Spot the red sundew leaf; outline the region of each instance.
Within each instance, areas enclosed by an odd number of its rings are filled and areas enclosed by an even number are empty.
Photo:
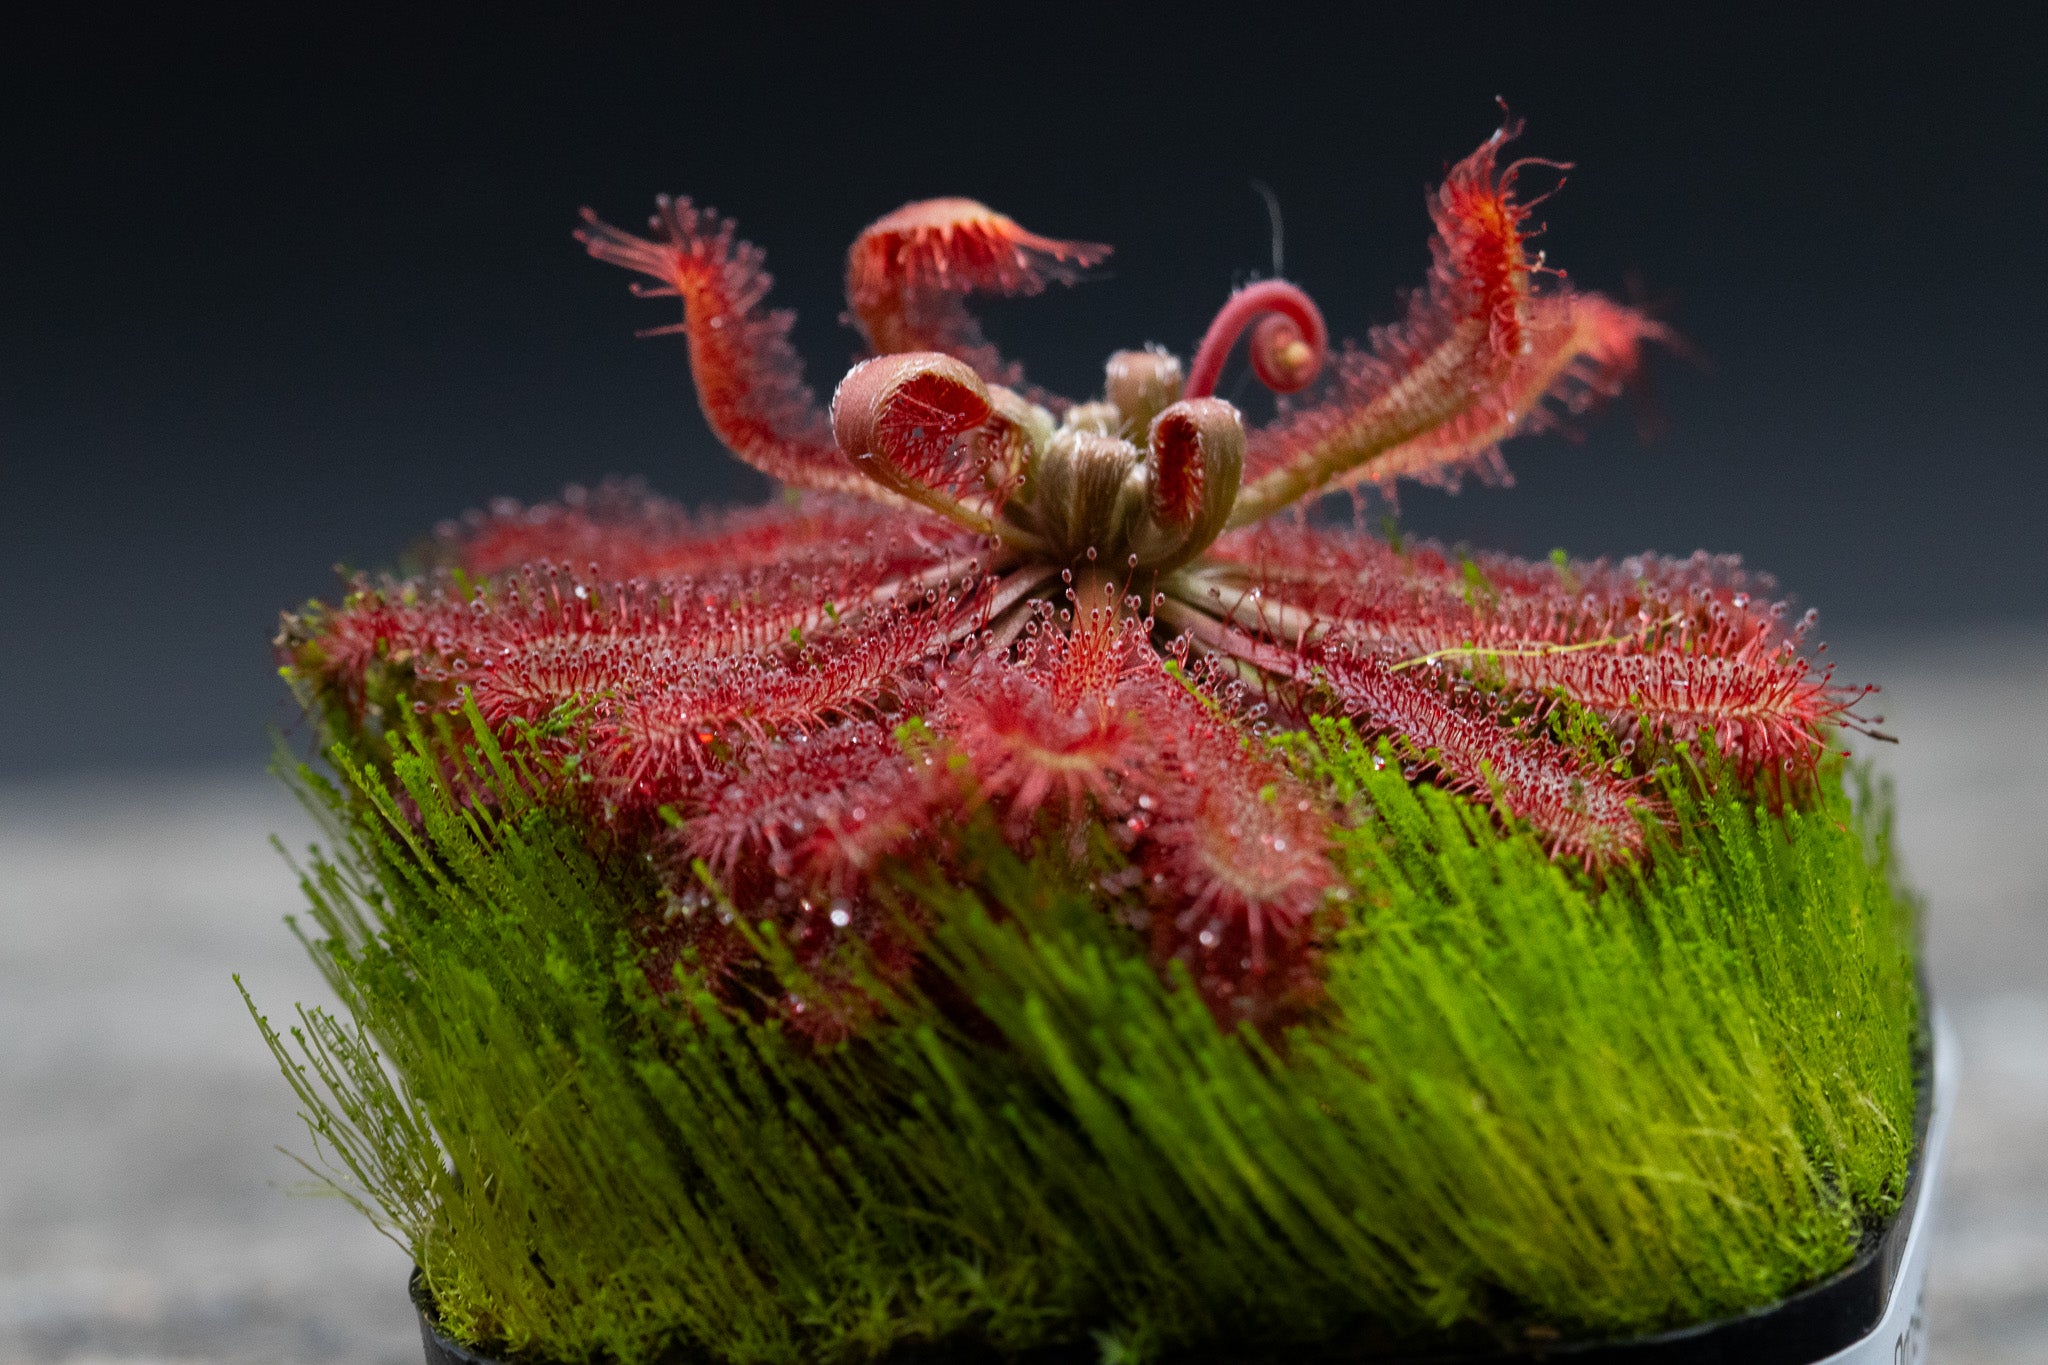
[[[1770,621],[1774,639],[1789,639],[1783,606],[1769,600],[1777,585],[1769,575],[1746,570],[1737,556],[1697,553],[1685,559],[1646,554],[1610,560],[1530,561],[1490,552],[1461,559],[1431,541],[1410,541],[1397,548],[1354,528],[1298,526],[1276,521],[1233,533],[1213,546],[1209,559],[1238,566],[1263,599],[1292,606],[1352,635],[1385,633],[1424,652],[1487,620],[1502,626],[1499,639],[1513,638],[1508,626],[1531,637],[1572,643],[1658,622],[1707,626],[1723,620],[1746,626]],[[1410,628],[1419,627],[1437,644],[1421,646]]]
[[[1517,434],[1536,434],[1557,427],[1562,416],[1583,413],[1596,402],[1614,396],[1640,364],[1643,343],[1673,340],[1668,330],[1650,318],[1597,295],[1568,293],[1530,299],[1522,351],[1502,370],[1494,387],[1443,423],[1390,448],[1328,484],[1333,489],[1367,481],[1385,488],[1403,479],[1456,492],[1465,474],[1476,475],[1482,483],[1509,484],[1513,479],[1498,454],[1499,443]]]
[[[525,507],[506,499],[441,527],[437,534],[444,560],[476,575],[497,575],[536,562],[559,563],[603,581],[826,566],[851,561],[876,561],[897,572],[913,573],[942,560],[972,555],[979,547],[974,538],[949,523],[859,499],[811,495],[795,503],[699,514],[632,483],[613,482],[588,492],[572,489],[561,502]]]
[[[950,690],[940,724],[965,755],[981,791],[1005,812],[1006,827],[1020,835],[1034,828],[1043,811],[1065,824],[1096,814],[1115,817],[1127,803],[1121,781],[1155,741],[1137,711],[1113,687],[1100,694],[1063,700],[1049,676],[987,659],[963,684]]]
[[[1325,853],[1327,807],[1273,760],[1255,751],[1236,722],[1168,675],[1137,623],[1094,619],[1071,633],[1042,632],[1018,658],[986,658],[948,692],[934,719],[935,728],[964,754],[982,795],[995,804],[1013,838],[1026,838],[1049,818],[1055,828],[1072,828],[1087,818],[1110,821],[1143,876],[1155,958],[1186,960],[1210,1003],[1225,1017],[1269,1021],[1285,1002],[1299,1004],[1313,996],[1312,924],[1337,876]],[[1220,676],[1197,668],[1190,677],[1213,697],[1227,689]]]
[[[1734,759],[1745,779],[1764,769],[1811,771],[1825,750],[1828,727],[1866,725],[1853,709],[1872,689],[1849,689],[1833,684],[1831,670],[1817,668],[1790,644],[1774,641],[1767,624],[1759,623],[1744,642],[1741,633],[1725,625],[1686,634],[1645,649],[1509,652],[1486,656],[1507,686],[1551,691],[1607,715],[1631,718],[1651,733],[1682,742],[1710,735],[1720,753]]]
[[[1806,627],[1786,631],[1783,606],[1755,603],[1745,589],[1770,583],[1744,574],[1734,558],[1697,555],[1683,562],[1642,555],[1620,563],[1535,564],[1489,555],[1473,578],[1431,545],[1401,553],[1367,536],[1274,529],[1235,539],[1231,548],[1260,590],[1257,609],[1239,612],[1241,626],[1304,617],[1314,621],[1318,639],[1366,644],[1390,663],[1432,660],[1459,671],[1483,669],[1498,686],[1558,696],[1678,742],[1709,734],[1746,776],[1766,767],[1810,769],[1824,750],[1828,726],[1864,724],[1853,708],[1869,691],[1840,687],[1798,651]]]
[[[1498,153],[1519,128],[1507,125],[1451,171],[1429,205],[1435,233],[1429,282],[1413,295],[1403,322],[1373,330],[1368,348],[1337,353],[1316,398],[1287,407],[1273,423],[1249,434],[1243,523],[1315,490],[1404,477],[1452,486],[1464,471],[1505,472],[1493,451],[1497,443],[1517,431],[1544,426],[1543,400],[1556,397],[1568,411],[1582,409],[1592,396],[1612,392],[1634,367],[1643,341],[1669,339],[1661,325],[1606,300],[1565,290],[1539,295],[1534,284],[1543,267],[1527,250],[1529,205],[1514,195],[1521,162],[1499,168]]]
[[[351,697],[360,697],[364,673],[375,663],[404,663],[426,682],[472,688],[488,720],[533,719],[559,704],[686,674],[690,667],[712,659],[776,658],[814,634],[834,632],[894,608],[883,587],[892,581],[881,564],[843,563],[834,578],[815,572],[728,574],[645,583],[599,585],[564,571],[533,570],[503,578],[480,597],[464,597],[449,586],[365,591],[324,619],[321,643],[329,682]],[[952,588],[965,591],[976,581],[964,575]]]
[[[757,746],[698,792],[692,814],[656,839],[657,858],[668,867],[671,885],[694,887],[693,861],[702,858],[723,895],[755,922],[770,920],[808,981],[800,992],[759,999],[810,1041],[824,1046],[840,1041],[874,1016],[877,1008],[861,983],[871,972],[893,981],[909,975],[917,956],[909,934],[916,907],[878,903],[868,894],[872,877],[887,860],[936,846],[951,813],[962,807],[957,778],[926,756],[908,753],[885,723],[857,718]],[[651,935],[664,954],[662,971],[685,956],[727,997],[743,992],[759,968],[750,949],[708,894],[693,891],[680,898],[686,914],[669,916]],[[658,990],[669,983],[650,976]]]
[[[1241,416],[1231,404],[1215,398],[1199,398],[1171,403],[1152,420],[1148,436],[1148,467],[1152,476],[1147,507],[1152,525],[1148,534],[1135,540],[1140,562],[1147,568],[1167,569],[1187,562],[1212,543],[1229,518],[1241,481],[1244,438]]]
[[[887,725],[861,718],[810,732],[797,732],[751,751],[744,769],[722,787],[705,793],[702,809],[671,840],[690,858],[702,858],[735,899],[747,904],[772,898],[777,883],[794,883],[832,897],[859,898],[871,873],[886,859],[904,852],[933,831],[946,798],[959,799],[942,770],[923,757],[906,753]]]
[[[762,307],[773,279],[762,269],[763,252],[736,238],[734,222],[682,199],[658,198],[651,240],[603,223],[589,208],[576,235],[593,257],[657,280],[654,292],[681,298],[692,373],[703,412],[715,435],[742,459],[773,478],[796,487],[873,496],[875,489],[840,456],[826,421],[802,375],[802,364],[787,337],[795,315]]]
[[[1206,474],[1200,447],[1201,431],[1185,416],[1175,414],[1155,425],[1152,441],[1153,464],[1156,471],[1152,492],[1153,514],[1164,525],[1179,527],[1192,523],[1203,508]]]
[[[675,990],[680,982],[701,981],[729,1006],[778,1016],[794,1035],[820,1048],[846,1041],[879,1016],[880,1006],[867,987],[872,979],[903,980],[914,970],[918,953],[897,912],[864,904],[799,898],[748,907],[752,917],[771,919],[802,977],[797,989],[788,989],[763,968],[754,941],[732,914],[705,897],[693,896],[638,926],[641,966],[650,987],[660,994]]]
[[[1143,827],[1134,852],[1151,909],[1151,940],[1158,961],[1185,960],[1211,1006],[1225,1017],[1267,1016],[1285,1004],[1303,1005],[1315,995],[1313,930],[1338,877],[1327,857],[1326,804],[1273,761],[1248,746],[1242,733],[1176,686],[1148,689],[1145,708],[1150,725],[1170,737],[1150,772],[1138,774],[1146,789],[1132,820]]]
[[[841,449],[857,467],[889,491],[949,514],[957,512],[956,496],[984,486],[990,452],[986,443],[965,439],[996,417],[990,391],[970,367],[947,354],[927,351],[877,357],[854,366],[835,391],[831,411],[833,431]]]
[[[997,804],[1008,830],[1021,837],[1037,827],[1042,812],[1068,827],[1093,815],[1116,819],[1129,805],[1124,777],[1157,754],[1161,740],[1139,713],[1145,685],[1160,676],[1160,666],[1138,621],[1119,621],[1107,610],[1092,610],[1071,634],[1054,628],[1041,612],[1040,627],[1016,653],[984,653],[947,686],[932,724],[962,755],[981,795]]]
[[[401,642],[407,638],[405,618],[398,608],[378,594],[359,590],[342,609],[318,613],[307,622],[314,629],[309,641],[296,645],[285,643],[288,662],[337,699],[350,716],[362,719],[370,706],[369,679],[374,670],[387,665],[404,666],[408,661]]]
[[[593,731],[592,758],[596,772],[618,790],[645,802],[669,801],[677,783],[690,787],[718,758],[718,746],[754,742],[783,729],[817,726],[835,717],[863,715],[915,683],[914,665],[931,656],[946,637],[950,622],[940,614],[891,610],[857,629],[838,632],[792,657],[780,651],[696,661],[654,660],[642,679],[620,688]]]
[[[1771,574],[1745,568],[1739,556],[1698,551],[1684,559],[1648,553],[1611,560],[1528,561],[1493,552],[1480,552],[1470,558],[1489,590],[1508,600],[1576,602],[1583,612],[1619,616],[1649,615],[1660,618],[1676,614],[1704,623],[1716,609],[1729,614],[1748,613],[1748,619],[1781,621],[1786,609],[1773,599],[1778,587]],[[1434,553],[1434,573],[1465,581],[1463,565],[1437,547],[1425,547]]]
[[[1553,855],[1597,868],[1640,852],[1645,837],[1638,813],[1649,808],[1632,781],[1617,777],[1545,737],[1516,735],[1496,716],[1451,695],[1409,672],[1395,671],[1379,656],[1342,648],[1321,651],[1315,659],[1322,680],[1365,735],[1392,737],[1412,765],[1433,769],[1447,788],[1497,800],[1508,813],[1527,822],[1545,841]]]
[[[1128,684],[1156,690],[1161,680],[1160,665],[1142,620],[1117,615],[1110,591],[1101,603],[1075,602],[1078,617],[1071,632],[1044,632],[1024,653],[1023,666],[1043,673],[1057,703],[1068,706],[1112,697]]]
[[[487,722],[505,739],[547,724],[567,707],[581,711],[578,735],[593,796],[640,818],[687,795],[736,748],[771,734],[815,728],[915,692],[919,667],[977,607],[978,580],[955,584],[936,601],[875,596],[885,572],[877,565],[849,564],[834,578],[758,570],[745,574],[595,588],[570,574],[532,572],[502,581],[492,593],[468,601],[442,593],[367,593],[325,620],[320,640],[329,687],[360,705],[367,668],[378,663],[403,663],[440,698],[467,688]],[[843,612],[825,609],[834,596],[850,599]]]
[[[988,382],[1016,386],[1022,382],[1022,367],[1005,362],[966,309],[963,298],[973,292],[1012,296],[1037,294],[1049,283],[1074,284],[1112,252],[1107,245],[1051,239],[1029,232],[1009,218],[967,198],[942,198],[909,203],[874,222],[859,235],[847,257],[846,290],[850,312],[877,356],[916,351],[940,351],[968,363]]]

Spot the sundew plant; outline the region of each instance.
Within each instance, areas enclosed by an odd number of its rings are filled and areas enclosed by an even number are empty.
[[[1637,1333],[1762,1305],[1841,1266],[1900,1199],[1912,1150],[1918,1016],[1910,906],[1894,888],[1880,804],[1852,800],[1833,734],[1870,723],[1805,648],[1808,629],[1731,557],[1530,562],[1389,540],[1299,514],[1326,492],[1500,474],[1499,441],[1550,426],[1621,386],[1660,324],[1565,282],[1527,246],[1532,229],[1504,129],[1453,169],[1431,200],[1433,269],[1401,320],[1337,349],[1308,294],[1277,278],[1232,294],[1187,365],[1157,345],[1112,355],[1101,397],[1075,402],[1036,388],[983,337],[964,300],[1078,280],[1109,248],[1042,237],[969,200],[912,203],[869,226],[847,257],[849,311],[871,352],[817,408],[753,248],[716,214],[663,198],[647,239],[586,216],[585,246],[680,302],[692,373],[712,430],[788,491],[770,507],[700,516],[623,484],[445,526],[423,575],[352,580],[344,599],[287,616],[278,649],[329,747],[297,780],[332,834],[306,867],[311,947],[353,1019],[304,1012],[290,1042],[265,1025],[338,1186],[410,1250],[443,1330],[525,1360],[859,1361],[886,1358],[1368,1357],[1384,1351]],[[1253,427],[1214,390],[1240,340],[1278,415]]]

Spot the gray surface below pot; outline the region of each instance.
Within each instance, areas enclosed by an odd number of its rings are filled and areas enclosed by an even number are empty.
[[[273,1019],[325,993],[278,918],[297,909],[294,879],[265,841],[273,831],[297,848],[311,832],[291,802],[262,776],[44,781],[0,787],[0,1284],[0,1365],[328,1365],[414,1365],[421,1346],[404,1286],[410,1260],[342,1205],[280,1194],[304,1174],[273,1149],[310,1150],[285,1091],[227,979],[239,970]],[[1878,755],[1899,782],[1902,842],[1911,874],[1931,902],[1930,976],[1962,1043],[1963,1084],[1949,1146],[1927,1302],[1932,1359],[1947,1365],[2039,1365],[2048,1355],[2048,1072],[2048,638],[1952,641],[1840,648],[1844,676],[1885,681],[1881,709],[1905,742]]]

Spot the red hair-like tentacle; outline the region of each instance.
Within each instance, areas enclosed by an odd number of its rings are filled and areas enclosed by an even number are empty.
[[[976,293],[1014,296],[1040,293],[1048,283],[1072,284],[1111,253],[1108,245],[1052,239],[1030,232],[1006,216],[968,198],[942,198],[909,203],[876,221],[861,233],[847,255],[846,290],[850,313],[876,355],[937,350],[968,363],[986,381],[1014,387],[1022,383],[1022,368],[1003,359],[966,308],[965,296]]]

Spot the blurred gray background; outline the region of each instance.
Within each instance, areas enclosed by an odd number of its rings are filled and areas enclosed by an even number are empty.
[[[1316,294],[1340,337],[1392,319],[1426,267],[1423,190],[1494,128],[1498,94],[1530,122],[1522,152],[1575,162],[1540,243],[1575,282],[1653,306],[1689,343],[1655,361],[1636,395],[1575,432],[1509,448],[1517,487],[1402,497],[1407,530],[1535,555],[1738,549],[1821,615],[1845,679],[1884,683],[1910,869],[1929,897],[1933,979],[1961,1029],[1967,1072],[1931,1300],[1938,1361],[2048,1362],[2048,560],[2038,527],[2048,484],[2048,280],[2037,260],[2048,200],[2048,20],[1956,6],[1933,18],[1819,6],[1763,17],[1637,7],[1292,7],[1205,26],[1169,9],[694,6],[521,19],[444,10],[45,15],[0,46],[0,1363],[415,1360],[400,1254],[339,1205],[279,1193],[298,1174],[272,1147],[306,1145],[226,974],[239,969],[273,1016],[320,991],[280,923],[296,892],[265,838],[308,832],[261,770],[271,728],[302,739],[267,652],[278,610],[334,590],[334,565],[386,565],[435,521],[504,493],[530,501],[619,472],[695,504],[761,496],[765,487],[715,449],[689,397],[679,342],[631,336],[672,318],[568,240],[580,203],[630,225],[662,189],[718,205],[767,249],[815,386],[827,392],[856,345],[837,319],[844,247],[863,223],[912,197],[973,194],[1043,233],[1115,243],[1111,267],[1082,288],[987,308],[991,332],[1055,389],[1092,391],[1110,349],[1155,339],[1186,354],[1231,286],[1272,267],[1259,177],[1286,210],[1286,273]]]

